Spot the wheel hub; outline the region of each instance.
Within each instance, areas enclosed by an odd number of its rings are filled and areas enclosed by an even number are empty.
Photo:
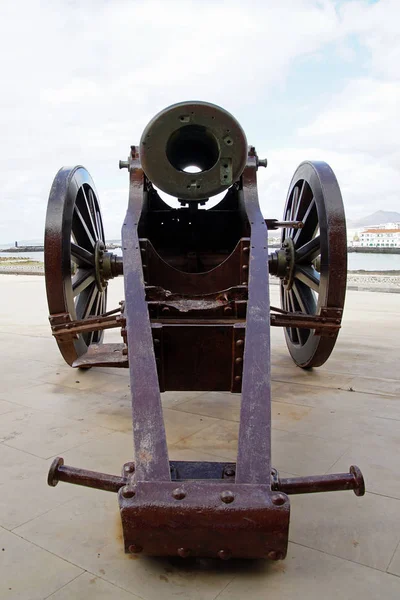
[[[106,248],[104,242],[100,240],[98,240],[95,245],[94,251],[95,257],[95,274],[96,284],[99,291],[102,292],[105,290],[108,284],[107,280],[112,277],[111,273],[111,269],[107,269],[110,261],[107,259],[107,255],[112,253],[106,253]]]
[[[272,258],[273,270],[273,274],[280,278],[283,286],[285,290],[290,290],[292,286],[294,277],[295,255],[295,249],[293,240],[288,237],[283,241],[282,248],[275,252]]]

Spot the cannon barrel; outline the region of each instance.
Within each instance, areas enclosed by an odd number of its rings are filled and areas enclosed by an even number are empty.
[[[143,169],[147,177],[156,187],[169,194],[185,201],[202,201],[225,190],[240,178],[246,164],[247,154],[247,142],[245,134],[239,123],[230,113],[218,106],[209,103],[192,101],[175,104],[161,111],[149,122],[142,135],[140,143],[140,158]],[[188,171],[188,167],[196,167],[196,173],[193,168]]]

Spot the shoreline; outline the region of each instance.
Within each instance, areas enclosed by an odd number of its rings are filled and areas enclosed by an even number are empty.
[[[347,290],[360,291],[371,291],[387,293],[400,293],[400,271],[373,271],[358,270],[354,271],[348,271],[347,286]],[[19,276],[23,275],[44,276],[44,264],[39,264],[28,266],[19,266],[6,265],[2,266],[0,262],[0,275],[14,275]],[[271,277],[270,285],[279,285],[278,281],[275,277]]]

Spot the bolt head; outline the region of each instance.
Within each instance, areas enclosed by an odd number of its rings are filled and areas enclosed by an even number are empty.
[[[183,558],[185,558],[189,556],[191,552],[191,550],[187,548],[183,548],[183,547],[177,550],[178,555]]]
[[[125,472],[129,473],[133,473],[135,471],[135,467],[133,463],[125,465],[124,470]]]
[[[130,488],[127,486],[126,486],[121,489],[121,495],[125,498],[127,499],[132,498],[134,497],[136,492],[131,488]]]
[[[235,376],[235,380],[236,382],[240,382],[241,381],[241,377],[242,376],[239,375]]]
[[[232,552],[230,550],[224,549],[219,551],[218,552],[217,554],[219,558],[223,560],[227,560],[232,556]]]
[[[133,554],[139,553],[143,551],[143,547],[137,544],[133,544],[129,545],[128,549],[130,553],[135,553]]]
[[[275,551],[270,551],[267,556],[268,556],[269,559],[274,560],[281,560],[283,557],[282,553],[274,550]]]
[[[236,346],[239,347],[243,346],[244,344],[244,340],[242,339],[240,339],[236,341]]]
[[[173,490],[172,494],[173,498],[177,500],[181,500],[185,498],[186,496],[186,492],[181,488],[177,488]]]
[[[227,491],[223,491],[220,496],[222,501],[227,504],[229,504],[233,502],[235,498],[235,497],[232,491],[226,490]]]
[[[235,470],[233,468],[229,467],[225,469],[224,472],[225,475],[230,477],[235,476]]]
[[[278,493],[272,495],[271,498],[272,503],[276,506],[281,506],[286,503],[286,496],[282,494]]]
[[[224,313],[228,314],[232,313],[232,307],[228,306],[227,305],[224,309]]]

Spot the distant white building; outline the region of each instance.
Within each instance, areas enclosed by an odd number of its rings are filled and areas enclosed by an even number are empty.
[[[361,247],[375,247],[396,248],[400,248],[400,222],[389,223],[366,227],[358,233],[355,234],[353,238],[353,245]]]

